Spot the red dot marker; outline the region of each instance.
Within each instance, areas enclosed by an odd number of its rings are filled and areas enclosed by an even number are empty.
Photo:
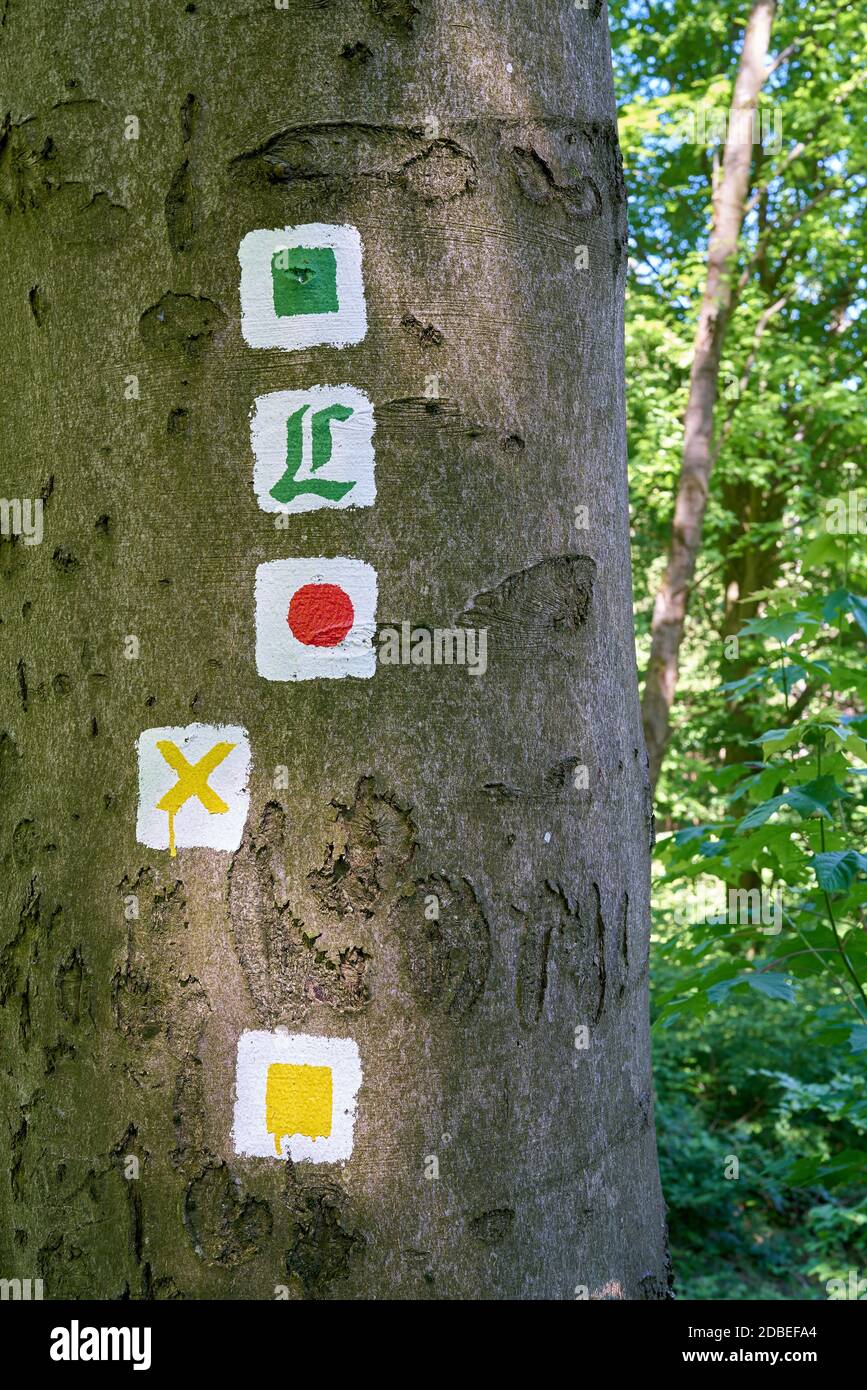
[[[353,625],[355,616],[352,602],[348,594],[338,585],[324,583],[303,585],[293,595],[288,609],[287,622],[294,637],[302,644],[323,647],[335,646],[342,642]]]

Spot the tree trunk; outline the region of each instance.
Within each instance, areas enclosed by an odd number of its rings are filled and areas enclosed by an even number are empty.
[[[0,959],[4,1105],[1,1275],[43,1278],[46,1298],[662,1298],[669,1284],[652,1115],[647,1003],[650,815],[632,637],[625,459],[622,333],[625,209],[605,11],[504,1],[172,5],[11,6],[0,39],[8,118],[0,147],[2,302],[9,361],[3,397],[10,493],[44,501],[44,541],[3,540],[2,845],[7,880]],[[376,570],[378,625],[487,629],[488,666],[378,664],[373,675],[283,681],[258,675],[254,586],[260,564],[341,555]],[[249,421],[257,396],[344,383],[370,397],[375,418],[375,502],[273,515],[257,503]],[[241,327],[239,245],[249,232],[312,224],[359,229],[367,328],[345,345],[251,346]],[[349,1125],[351,1157],[305,1160],[276,1144],[270,1155],[242,1152],[235,1106],[239,1041],[250,1032],[357,1050],[361,1088],[333,1124]],[[230,750],[250,737],[249,816],[237,849],[185,844],[184,810],[159,809],[159,836],[175,814],[176,855],[143,828],[157,803],[144,785],[137,838],[137,740],[168,729],[218,725]],[[309,250],[284,269],[282,333],[305,286],[325,271]],[[222,812],[189,799],[210,828]],[[203,794],[219,804],[219,767]]]
[[[715,195],[708,255],[708,271],[696,334],[684,428],[683,462],[677,493],[667,566],[656,597],[651,627],[652,639],[642,705],[643,721],[652,785],[656,786],[668,742],[670,717],[677,682],[679,650],[682,639],[690,590],[698,556],[713,460],[713,424],[721,356],[733,300],[733,266],[742,224],[753,153],[753,120],[766,72],[765,66],[776,0],[755,0],[747,26],[730,110],[721,181]]]

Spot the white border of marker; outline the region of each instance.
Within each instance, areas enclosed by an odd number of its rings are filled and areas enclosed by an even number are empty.
[[[274,1032],[248,1031],[241,1034],[238,1044],[233,1138],[235,1153],[258,1157],[269,1157],[278,1161],[338,1162],[348,1160],[353,1148],[357,1093],[363,1080],[358,1046],[353,1039],[289,1033],[282,1029]],[[266,1127],[267,1068],[274,1063],[331,1067],[332,1073],[332,1127],[330,1136],[312,1139],[308,1136],[295,1135],[283,1140],[283,1152],[277,1156],[273,1134]]]
[[[139,784],[136,835],[138,843],[160,850],[169,850],[169,821],[167,812],[156,809],[156,803],[179,782],[178,776],[155,745],[159,740],[169,740],[175,743],[187,762],[194,765],[218,742],[234,743],[235,747],[209,775],[207,783],[228,805],[229,811],[211,814],[194,795],[185,802],[174,819],[175,848],[209,848],[234,852],[241,842],[250,804],[249,784],[251,752],[248,732],[242,726],[196,723],[185,726],[157,727],[143,730],[137,741]]]
[[[376,628],[377,574],[373,567],[360,560],[344,557],[303,557],[267,562],[257,566],[255,586],[256,640],[256,665],[258,674],[267,680],[282,681],[348,677],[371,678],[376,672],[377,656],[373,643]],[[336,584],[350,596],[354,612],[354,623],[344,640],[333,647],[307,645],[298,641],[289,627],[287,617],[292,595],[305,584]]]
[[[238,254],[240,267],[241,334],[251,347],[296,350],[322,344],[341,347],[360,342],[366,334],[367,320],[362,271],[362,242],[358,230],[350,225],[313,223],[280,229],[257,229],[246,234],[241,241]],[[271,261],[275,252],[293,247],[312,248],[331,247],[335,253],[338,310],[327,312],[279,317],[275,309]]]
[[[372,402],[364,392],[347,384],[337,385],[317,385],[304,390],[284,390],[267,393],[256,398],[251,419],[251,441],[254,457],[253,483],[260,509],[270,513],[297,514],[319,509],[343,509],[373,505],[376,497],[373,438],[375,426]],[[338,501],[311,494],[301,494],[287,503],[273,498],[270,491],[286,472],[287,424],[290,417],[305,404],[311,406],[303,420],[305,459],[297,475],[297,481],[302,482],[312,479],[331,482],[353,481],[355,485]],[[332,456],[325,466],[313,474],[310,466],[312,414],[331,405],[346,405],[354,411],[348,420],[331,422]]]

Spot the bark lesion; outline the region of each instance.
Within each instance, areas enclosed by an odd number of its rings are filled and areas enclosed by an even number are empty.
[[[399,931],[413,994],[422,1005],[436,1012],[460,1019],[471,1011],[483,993],[491,964],[492,946],[488,920],[473,886],[467,878],[431,876],[409,883],[393,905],[391,916]]]
[[[124,902],[134,898],[138,915],[127,922],[126,954],[112,976],[110,995],[111,1010],[116,1029],[128,1041],[128,1065],[131,1076],[141,1085],[160,1086],[162,1072],[173,1074],[179,1060],[198,1053],[202,1029],[211,1007],[207,992],[199,980],[185,967],[185,938],[189,928],[184,887],[181,879],[160,887],[152,869],[143,867],[132,882],[126,876],[117,887]]]
[[[573,170],[563,179],[558,178],[548,163],[534,147],[525,148],[516,144],[511,151],[512,165],[517,185],[528,200],[538,205],[553,204],[562,208],[575,220],[582,221],[599,217],[603,209],[602,199],[598,186],[592,177]]]
[[[471,152],[451,138],[427,136],[422,128],[409,125],[380,125],[368,122],[330,121],[288,127],[231,159],[228,169],[243,182],[261,187],[313,184],[332,184],[344,188],[349,183],[368,180],[385,187],[395,184],[427,203],[450,201],[475,188],[477,164]]]
[[[328,848],[321,868],[308,875],[310,891],[322,909],[337,916],[359,914],[367,918],[372,916],[384,898],[390,897],[397,890],[403,871],[413,857],[416,847],[415,827],[409,810],[392,795],[376,789],[374,778],[366,777],[359,780],[352,805],[334,802],[336,833]]]
[[[286,848],[285,813],[277,801],[266,804],[257,830],[249,833],[232,859],[228,874],[228,907],[238,959],[259,1014],[269,1024],[302,1020],[313,1005],[323,1004],[340,1013],[355,1013],[366,1007],[370,999],[369,976],[371,953],[363,943],[340,929],[319,931],[294,912],[284,893]],[[323,868],[308,876],[319,888],[319,905],[337,917],[352,879],[353,865],[346,859],[333,862],[334,846],[330,845]],[[373,878],[359,877],[366,904],[378,887],[374,872]],[[363,869],[356,849],[355,874]]]
[[[145,346],[153,350],[176,355],[193,364],[198,363],[227,325],[228,319],[221,307],[206,297],[168,291],[157,302],[142,313],[139,320],[139,331]]]
[[[596,569],[595,561],[586,556],[566,553],[543,560],[507,575],[491,588],[477,594],[466,608],[464,616],[469,624],[490,629],[498,642],[498,652],[525,656],[528,649],[551,653],[566,640],[575,638],[587,621],[592,600]]]
[[[416,21],[421,12],[420,6],[412,0],[367,0],[367,6],[373,15],[384,22],[395,31],[405,36],[411,35],[414,31]]]
[[[365,1254],[367,1239],[354,1221],[347,1195],[338,1184],[304,1184],[297,1182],[290,1186],[288,1195],[289,1215],[289,1235],[285,1261],[285,1271],[304,1297],[315,1299],[333,1292],[332,1286],[346,1279]]]
[[[193,1249],[200,1259],[212,1265],[231,1268],[247,1261],[257,1255],[271,1234],[273,1223],[271,1208],[268,1202],[247,1192],[239,1179],[224,1162],[209,1161],[187,1185],[183,1206],[183,1224]]]

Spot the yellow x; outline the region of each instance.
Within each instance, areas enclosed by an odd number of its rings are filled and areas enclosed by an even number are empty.
[[[196,796],[211,814],[226,813],[229,809],[227,804],[207,783],[207,777],[228,755],[236,745],[231,743],[219,742],[195,764],[191,765],[173,741],[165,740],[157,741],[156,746],[166,761],[178,775],[178,781],[156,804],[156,809],[165,810],[169,818],[169,849],[172,856],[176,855],[174,832],[174,817],[189,798]]]

